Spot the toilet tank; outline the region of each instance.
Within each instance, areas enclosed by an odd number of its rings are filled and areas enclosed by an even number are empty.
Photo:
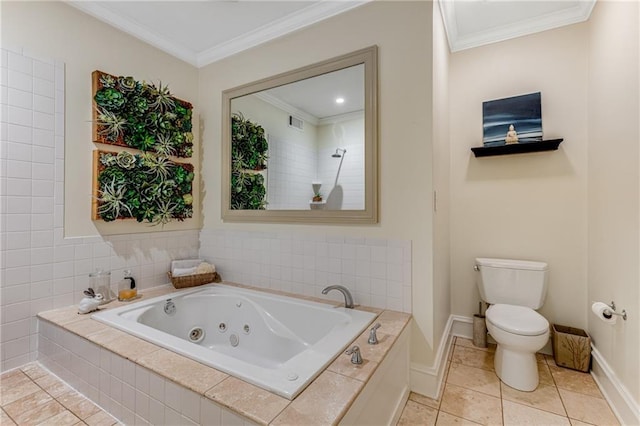
[[[505,259],[476,258],[477,273],[477,284],[482,300],[491,304],[508,304],[528,307],[534,309],[539,309],[543,304],[546,296],[548,269],[547,264],[543,262]]]

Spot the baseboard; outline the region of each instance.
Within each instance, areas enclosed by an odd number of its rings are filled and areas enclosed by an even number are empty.
[[[626,425],[640,425],[640,405],[635,401],[626,388],[620,381],[614,372],[594,345],[592,345],[592,367],[591,374],[621,424]]]
[[[465,317],[451,315],[448,320],[444,330],[433,366],[426,366],[416,363],[411,363],[410,370],[410,379],[411,391],[427,396],[434,399],[438,399],[441,389],[448,357],[452,344],[454,336],[458,335],[458,329],[464,329]]]

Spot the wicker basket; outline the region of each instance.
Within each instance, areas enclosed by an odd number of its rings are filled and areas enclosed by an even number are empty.
[[[221,282],[221,278],[218,272],[197,274],[173,277],[170,271],[168,275],[174,287],[177,289],[192,287],[198,286],[214,282]]]

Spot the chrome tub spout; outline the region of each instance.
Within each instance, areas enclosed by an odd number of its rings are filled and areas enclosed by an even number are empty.
[[[346,287],[339,285],[332,285],[327,287],[322,290],[322,294],[326,295],[329,291],[333,290],[337,290],[341,292],[343,294],[345,301],[345,307],[350,309],[354,309],[354,305],[353,298],[350,292]]]

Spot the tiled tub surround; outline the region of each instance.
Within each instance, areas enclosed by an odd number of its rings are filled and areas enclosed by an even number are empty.
[[[225,280],[244,283],[257,287],[284,291],[297,294],[324,298],[320,291],[327,285],[341,284],[350,289],[356,302],[362,305],[411,313],[411,241],[405,240],[354,238],[337,235],[309,234],[289,232],[261,232],[203,229],[200,233],[200,256],[214,261],[217,269]],[[336,301],[341,301],[341,295],[330,293],[329,297]]]
[[[352,423],[381,418],[382,409],[394,411],[389,421],[395,423],[408,395],[408,326],[410,314],[384,310],[377,319],[383,325],[378,331],[380,344],[373,346],[367,344],[368,332],[364,332],[355,342],[360,346],[365,363],[360,366],[351,365],[349,356],[341,355],[294,400],[290,401],[199,363],[95,321],[87,315],[77,315],[76,306],[40,313],[39,358],[41,363],[125,424],[319,424]],[[168,285],[144,292],[144,297],[158,296],[176,291]],[[122,302],[112,302],[109,307],[121,306]],[[392,393],[399,395],[397,400],[388,396]],[[373,405],[375,410],[367,409]]]

